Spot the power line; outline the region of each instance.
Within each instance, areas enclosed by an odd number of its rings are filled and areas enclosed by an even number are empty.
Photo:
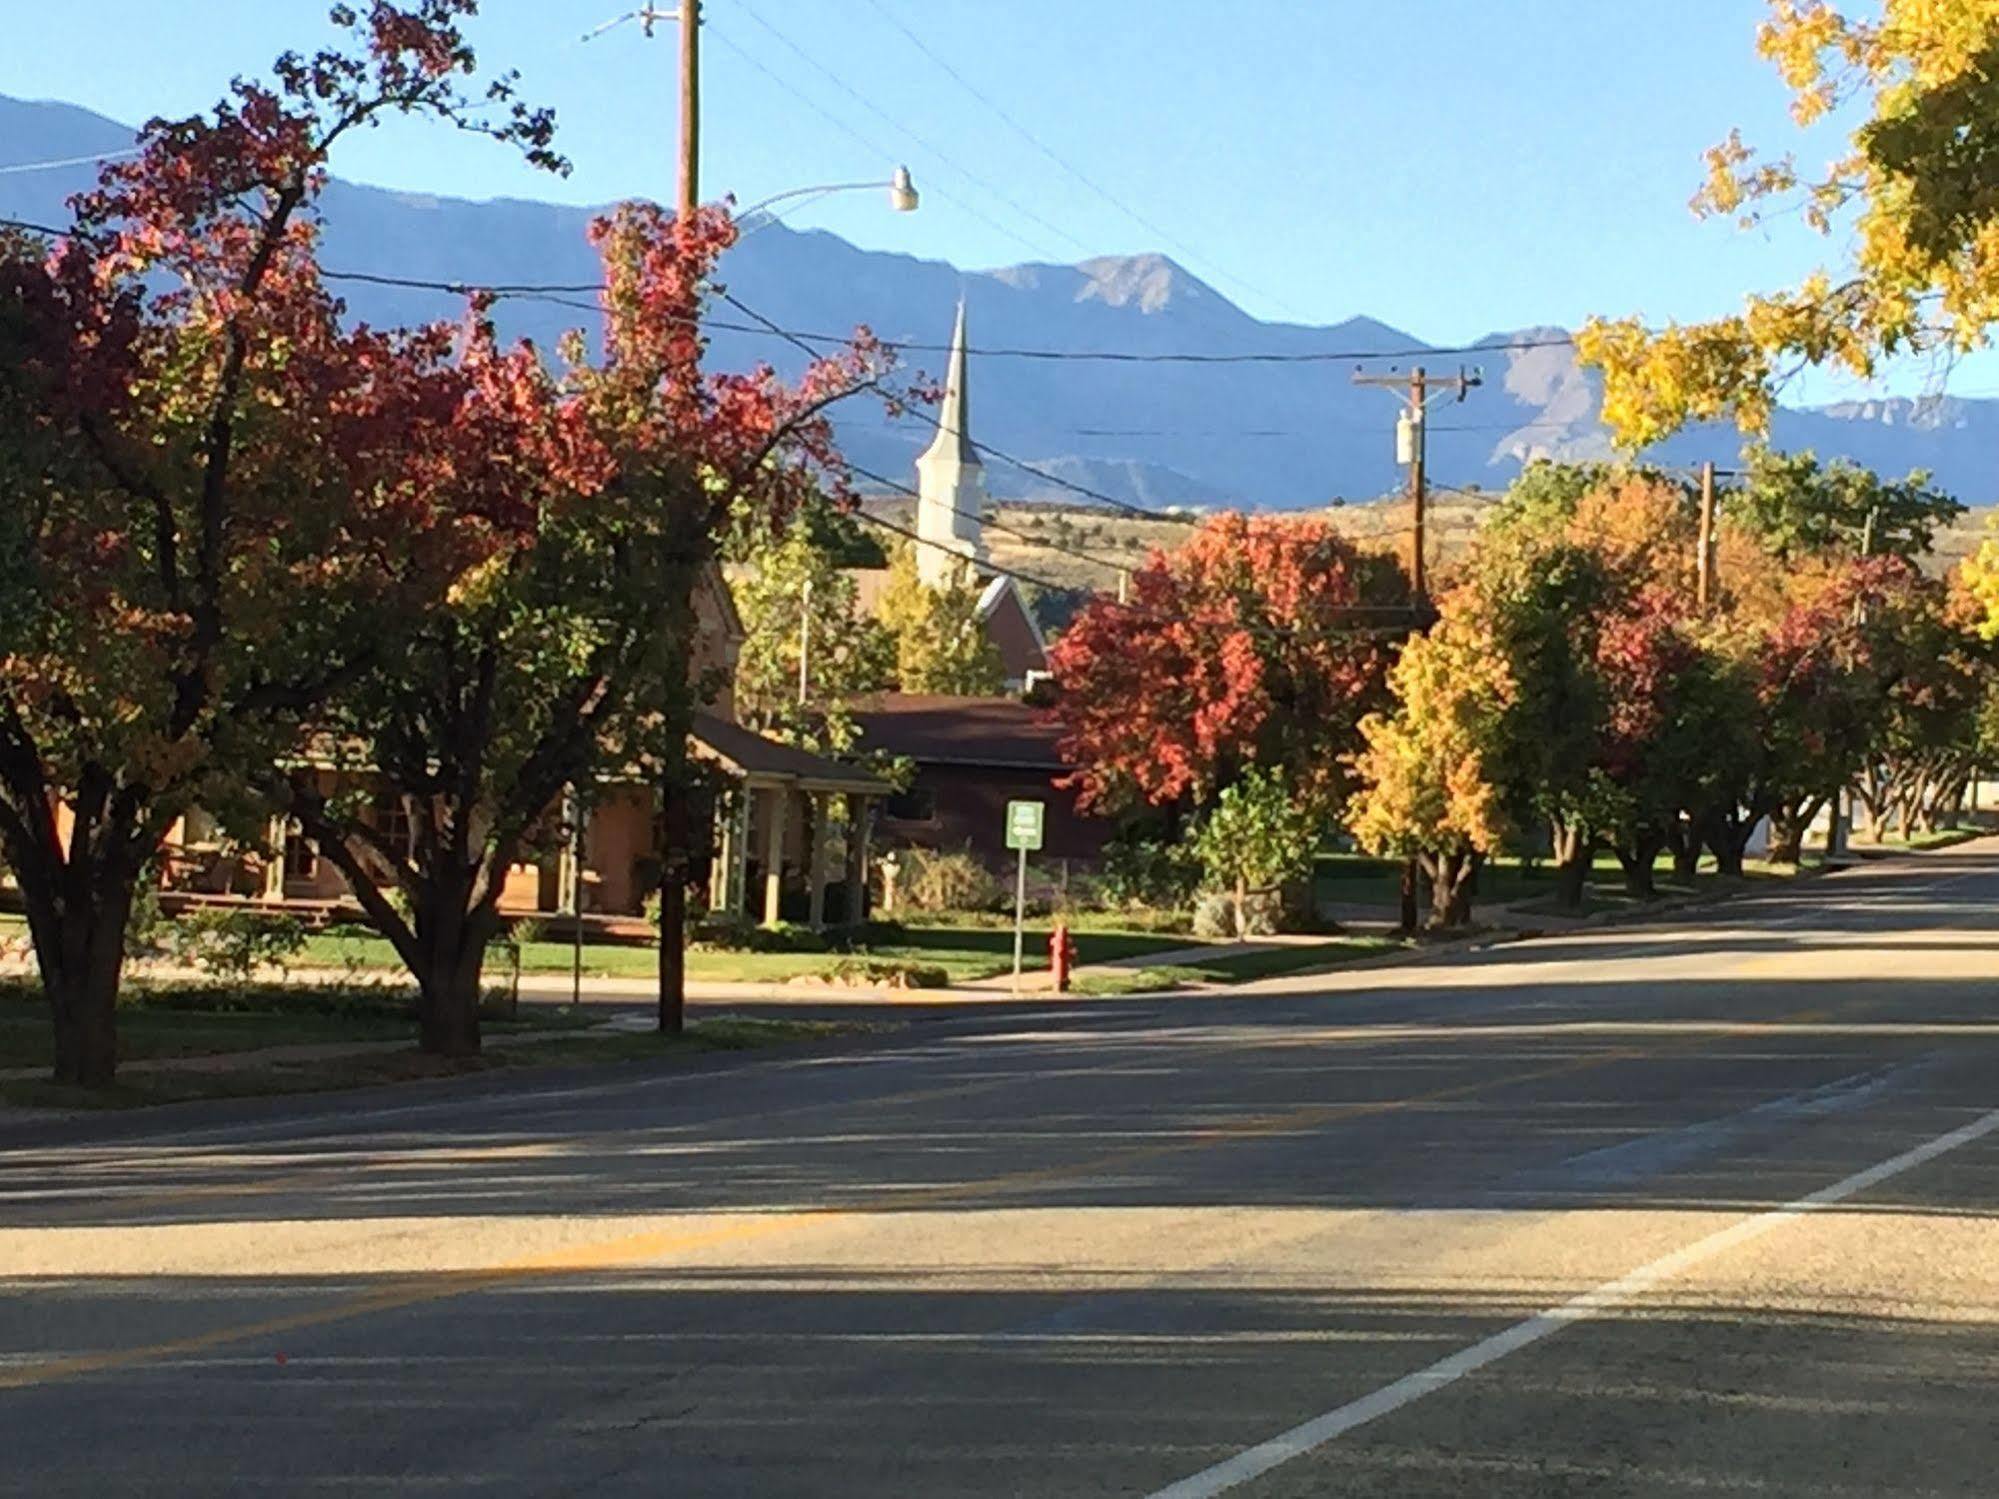
[[[1297,315],[1283,300],[1215,264],[1136,211],[1056,151],[997,102],[965,77],[953,64],[930,48],[909,26],[877,0],[868,0],[870,6],[927,58],[1017,134],[1081,184],[1151,234],[1211,272]]]
[[[1014,463],[1032,473],[1057,483],[1104,500],[1105,502],[1143,514],[1150,518],[1156,518],[1151,511],[1143,511],[1140,507],[1124,505],[1124,502],[1113,500],[1106,496],[1098,496],[1095,491],[1084,489],[1048,475],[1043,475],[1016,460],[1006,460]],[[781,327],[729,292],[724,289],[719,294],[728,302],[776,333],[783,334]],[[1124,565],[1061,546],[1052,548],[1059,551],[1067,551],[1083,560],[1091,562],[1096,565],[1105,567],[1120,573],[1130,570]],[[1008,531],[1022,540],[1037,544],[1044,544],[1041,540],[1003,526],[998,526],[1001,530]],[[944,428],[941,421],[924,413],[919,412],[937,431],[942,432]],[[983,517],[952,507],[954,513],[964,517],[986,523]],[[808,354],[817,357],[815,352],[808,345],[793,337],[792,342]],[[971,440],[968,434],[954,431],[952,435],[962,437],[977,450],[980,446]],[[907,493],[916,493],[903,486],[895,486]],[[857,468],[854,472],[863,472]]]
[[[1068,350],[1024,347],[967,347],[968,356],[1054,361],[1193,364],[1299,364],[1414,359],[1440,355],[1508,352],[1514,350],[1573,345],[1573,337],[1562,336],[1493,344],[1489,343],[1452,346],[1421,346],[1392,350],[1336,350],[1221,354],[1187,351]],[[484,290],[503,297],[555,300],[554,294],[603,292],[601,283],[506,283],[489,286],[475,279],[428,279],[321,268],[322,279],[434,291],[461,296]],[[756,328],[703,321],[723,331],[768,334],[806,345],[845,346],[852,336],[786,328],[773,324]],[[950,344],[880,337],[880,346],[894,352],[949,353]],[[25,220],[0,218],[0,224],[59,238],[74,232]],[[586,304],[572,304],[593,312],[601,310]],[[806,349],[816,358],[820,350]]]
[[[33,162],[0,166],[0,175],[23,173],[92,164],[107,161],[126,158],[140,154],[142,148],[134,147],[116,151]]]
[[[878,157],[889,158],[896,154],[857,130],[804,93],[723,32],[711,27],[711,35],[750,66],[834,128]],[[924,191],[952,203],[965,212],[1036,255],[1047,254],[1045,249],[982,211],[975,205],[941,188],[927,186]]]
[[[887,114],[865,95],[794,42],[745,0],[734,0],[734,7],[788,50],[854,100],[873,116],[991,195],[1017,214],[1088,255],[1091,247],[1070,233],[1012,198],[990,180],[968,167],[925,137]]]

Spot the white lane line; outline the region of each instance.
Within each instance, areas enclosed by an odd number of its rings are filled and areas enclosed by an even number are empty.
[[[1148,1499],[1209,1499],[1327,1444],[1345,1434],[1412,1403],[1573,1324],[1592,1319],[1627,1302],[1685,1270],[1783,1226],[1801,1216],[1838,1203],[1999,1130],[1999,1109],[1967,1124],[1784,1205],[1744,1219],[1564,1303],[1548,1309],[1358,1399],[1324,1413],[1201,1472],[1156,1491]]]

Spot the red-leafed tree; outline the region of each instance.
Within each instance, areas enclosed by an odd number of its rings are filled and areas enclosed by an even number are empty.
[[[359,773],[331,786],[311,768],[293,774],[286,789],[292,809],[418,978],[420,1031],[425,1049],[454,1056],[478,1050],[480,974],[508,871],[556,821],[551,812],[566,786],[587,791],[602,776],[648,774],[662,797],[661,1025],[681,1028],[682,928],[690,846],[687,734],[703,696],[695,598],[728,529],[780,527],[805,497],[844,488],[825,408],[877,379],[887,360],[865,335],[788,386],[765,367],[745,374],[705,374],[698,320],[715,260],[736,238],[728,213],[710,207],[681,222],[654,204],[628,203],[591,228],[605,267],[603,346],[592,354],[580,333],[569,340],[567,376],[518,379],[508,449],[544,482],[539,510],[514,541],[441,601],[385,626],[390,647],[375,668],[332,703],[323,742],[341,747]],[[408,839],[385,839],[376,813],[384,795],[401,811]]]
[[[114,1007],[133,892],[174,819],[270,760],[336,692],[373,666],[380,615],[442,594],[533,524],[541,484],[514,440],[539,400],[532,358],[499,354],[482,334],[435,328],[399,333],[345,328],[315,264],[315,211],[329,151],[347,134],[395,113],[427,116],[492,135],[552,168],[550,117],[514,102],[510,78],[468,93],[473,58],[459,27],[473,0],[386,2],[331,13],[353,35],[347,49],[279,58],[271,84],[241,82],[209,116],[147,124],[136,157],[108,168],[53,244],[17,235],[0,252],[0,848],[20,885],[55,1030],[57,1079],[100,1086],[115,1072]]]
[[[1204,805],[1253,764],[1282,770],[1295,796],[1330,809],[1346,789],[1346,757],[1358,747],[1357,724],[1379,701],[1401,611],[1408,606],[1407,584],[1391,560],[1361,553],[1322,520],[1230,514],[1209,519],[1176,552],[1154,554],[1133,577],[1127,603],[1101,597],[1088,603],[1050,651],[1064,748],[1086,805]]]

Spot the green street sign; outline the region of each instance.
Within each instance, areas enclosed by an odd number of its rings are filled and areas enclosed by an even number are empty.
[[[1043,847],[1044,803],[1037,801],[1012,800],[1007,805],[1005,846],[1010,850],[1037,851]]]

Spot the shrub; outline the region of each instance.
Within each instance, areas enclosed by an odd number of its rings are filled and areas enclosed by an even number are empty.
[[[914,848],[902,852],[902,873],[898,883],[899,899],[914,910],[926,912],[996,910],[1009,906],[1010,895],[1006,886],[968,848],[956,850],[933,850]]]
[[[249,979],[260,966],[274,966],[283,971],[307,942],[306,926],[293,914],[275,912],[202,908],[182,914],[164,933],[164,951],[173,960],[193,966],[214,977],[241,980]]]
[[[118,1002],[122,1009],[227,1014],[299,1014],[409,1018],[415,1015],[414,999],[401,984],[365,983],[299,985],[257,981],[223,984],[138,981],[121,986]]]
[[[877,984],[895,988],[942,988],[950,986],[948,971],[940,966],[909,961],[857,955],[843,958],[821,970],[816,977],[832,982],[854,984]]]
[[[754,926],[740,918],[712,918],[694,926],[691,945],[704,950],[719,951],[776,953],[807,953],[828,951],[830,943],[826,934],[813,931],[810,927],[793,923],[781,923],[773,927]]]
[[[1187,845],[1161,839],[1136,837],[1114,840],[1105,846],[1098,882],[1105,900],[1112,905],[1128,909],[1184,909],[1202,878],[1202,866]]]

